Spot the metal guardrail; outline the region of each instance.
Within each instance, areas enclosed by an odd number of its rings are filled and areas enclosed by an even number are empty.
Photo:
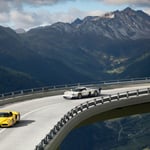
[[[119,101],[131,98],[147,95],[150,95],[150,88],[146,88],[146,89],[135,90],[119,93],[102,97],[88,101],[79,105],[72,109],[63,116],[45,137],[45,138],[41,140],[41,141],[35,148],[35,150],[44,150],[45,148],[54,138],[68,122],[75,117],[80,114],[84,111],[88,110],[89,109],[97,106],[106,104],[107,103],[113,103],[115,101]]]
[[[64,85],[49,86],[37,88],[21,90],[20,91],[16,91],[5,93],[0,94],[0,100],[2,100],[8,98],[12,98],[14,97],[27,95],[39,93],[49,92],[54,91],[65,90],[71,88],[73,88],[77,86],[87,86],[89,87],[94,85],[95,87],[96,85],[99,86],[110,85],[126,83],[130,83],[145,82],[149,81],[150,83],[150,77],[146,77],[142,78],[137,78],[125,79],[113,80],[103,81],[99,81],[84,83],[80,83]]]

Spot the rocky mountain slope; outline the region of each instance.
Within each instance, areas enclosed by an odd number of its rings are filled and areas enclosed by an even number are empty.
[[[13,76],[16,76],[17,71],[21,77],[17,80],[26,79],[28,76],[28,84],[20,83],[22,84],[21,88],[25,88],[47,85],[66,84],[70,83],[91,81],[124,77],[141,76],[149,76],[150,72],[143,68],[143,66],[148,65],[149,61],[150,47],[150,16],[141,11],[136,11],[130,8],[127,8],[121,11],[116,11],[108,13],[103,16],[88,16],[82,20],[78,19],[71,23],[66,23],[58,22],[49,26],[34,28],[27,32],[18,34],[11,29],[0,26],[0,67],[2,71],[7,70],[7,73],[11,76],[13,69]],[[14,84],[13,79],[7,78],[0,73],[0,78],[3,78],[3,83],[0,87],[7,87],[7,80],[13,86],[8,90],[17,90],[21,87],[17,83],[15,89],[13,85]],[[135,75],[133,70],[138,62],[138,67]],[[7,88],[1,88],[0,91],[7,91]],[[140,73],[140,69],[142,69],[143,74]]]
[[[31,30],[25,34],[31,45],[37,52],[47,58],[53,58],[61,60],[66,65],[79,71],[86,75],[93,77],[97,79],[101,79],[100,76],[107,76],[106,73],[117,73],[125,70],[128,65],[134,63],[135,58],[141,57],[141,55],[145,55],[145,53],[149,53],[150,45],[149,46],[150,34],[150,16],[141,11],[135,11],[130,8],[126,8],[125,10],[121,11],[117,11],[107,14],[103,16],[88,16],[82,20],[78,19],[71,23],[72,24],[59,22],[49,26],[38,28]],[[115,72],[112,70],[118,70]],[[121,71],[117,71],[121,69],[122,67]]]

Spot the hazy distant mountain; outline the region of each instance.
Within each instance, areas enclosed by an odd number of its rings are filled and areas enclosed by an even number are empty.
[[[34,86],[61,84],[99,80],[122,77],[141,76],[149,76],[150,72],[143,68],[148,62],[146,60],[150,50],[150,16],[141,11],[137,11],[127,8],[122,11],[116,11],[108,13],[103,16],[90,16],[86,17],[82,20],[78,19],[71,23],[66,23],[58,22],[49,26],[36,28],[22,34],[18,34],[9,28],[0,27],[0,66],[4,68],[8,68],[27,75],[32,78],[34,83],[41,83]],[[139,67],[135,74],[133,70],[137,63]],[[140,74],[140,67],[142,70],[143,74]],[[20,87],[16,84],[17,89]],[[27,89],[27,86],[23,87]]]

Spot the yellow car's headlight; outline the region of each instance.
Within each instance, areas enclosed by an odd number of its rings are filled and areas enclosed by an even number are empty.
[[[12,123],[12,121],[13,120],[9,119],[7,121],[8,124]]]

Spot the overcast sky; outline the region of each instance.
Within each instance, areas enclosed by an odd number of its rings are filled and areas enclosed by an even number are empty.
[[[78,18],[82,19],[86,16],[93,15],[101,15],[107,12],[118,10],[121,10],[129,6],[130,7],[136,10],[142,10],[149,14],[150,14],[150,0],[0,0],[0,25],[4,26],[8,26],[14,29],[23,28],[27,30],[31,28],[43,25],[49,25],[51,24],[59,21],[64,22],[71,22],[75,19]]]

